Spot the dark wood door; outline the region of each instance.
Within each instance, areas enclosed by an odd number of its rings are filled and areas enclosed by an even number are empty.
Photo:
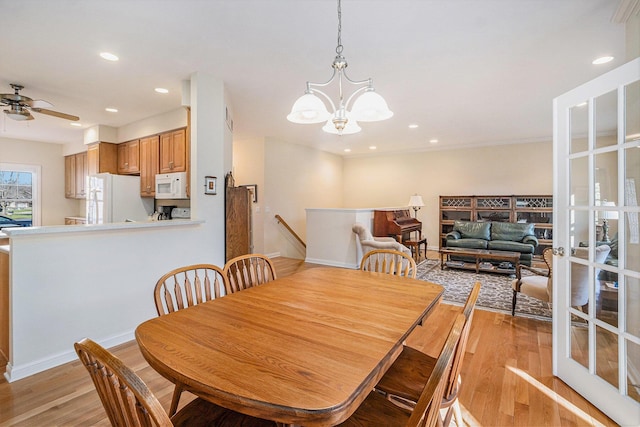
[[[251,253],[251,207],[250,194],[248,188],[244,187],[226,187],[226,259],[227,261],[235,257],[246,254]]]

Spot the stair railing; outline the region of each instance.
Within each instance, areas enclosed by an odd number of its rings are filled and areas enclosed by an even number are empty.
[[[306,248],[306,244],[279,214],[275,215],[276,220],[284,226],[300,243],[304,248]]]

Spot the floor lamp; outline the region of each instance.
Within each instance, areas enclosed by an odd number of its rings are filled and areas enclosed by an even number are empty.
[[[611,211],[607,210],[602,212],[602,219],[603,241],[609,244],[610,240],[608,233],[609,227],[608,220],[618,220],[618,211]],[[615,202],[611,202],[603,201],[601,206],[616,207]]]

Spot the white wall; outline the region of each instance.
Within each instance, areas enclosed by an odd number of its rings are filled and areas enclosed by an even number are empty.
[[[170,221],[162,221],[161,227],[135,228],[135,224],[125,230],[100,230],[98,226],[74,226],[58,227],[61,231],[25,230],[21,233],[40,232],[34,235],[11,236],[10,272],[11,292],[11,315],[10,352],[7,373],[11,381],[74,359],[73,342],[87,336],[108,347],[133,339],[133,330],[144,320],[155,316],[153,289],[158,278],[175,267],[196,263],[224,264],[225,237],[224,230],[224,195],[220,192],[214,196],[204,195],[204,175],[222,176],[231,168],[231,134],[226,128],[224,119],[225,99],[223,83],[211,76],[196,73],[191,80],[192,113],[191,152],[191,198],[192,218],[203,223],[183,226],[172,225]],[[62,171],[58,179],[50,180],[65,185]],[[63,157],[57,154],[59,160],[63,171]],[[65,201],[64,194],[60,189],[60,199]]]
[[[349,158],[344,159],[344,208],[406,206],[412,194],[417,193],[421,195],[426,206],[418,211],[418,218],[423,224],[423,233],[427,237],[430,248],[438,248],[439,195],[473,195],[552,194],[552,142],[504,145],[454,150],[432,151],[392,155],[383,155]]]
[[[264,213],[264,237],[265,253],[295,258],[305,258],[304,248],[275,220],[274,215],[279,214],[304,241],[306,234],[306,209],[319,207],[326,208],[338,208],[343,207],[342,187],[343,183],[342,157],[309,147],[272,140],[267,140],[265,144]]]
[[[121,127],[117,129],[117,134],[118,142],[124,142],[164,132],[170,130],[181,128],[187,126],[187,112],[185,108],[180,108],[165,113],[140,120]]]
[[[253,253],[265,253],[265,247],[264,228],[265,220],[268,216],[264,211],[266,197],[265,196],[265,143],[263,138],[253,140],[233,141],[233,168],[232,170],[236,186],[253,184],[257,185],[257,202],[252,205],[252,235]]]
[[[59,144],[0,138],[0,162],[5,163],[36,165],[41,166],[41,215],[42,225],[64,225],[64,216],[73,216],[77,214],[79,208],[78,201],[64,198],[64,167],[63,146]]]

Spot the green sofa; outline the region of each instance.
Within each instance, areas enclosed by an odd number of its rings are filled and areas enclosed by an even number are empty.
[[[539,243],[534,233],[534,224],[530,223],[486,222],[473,222],[456,220],[452,231],[446,234],[446,247],[452,247],[496,250],[516,252],[520,253],[520,263],[530,266],[532,261],[534,252]]]

